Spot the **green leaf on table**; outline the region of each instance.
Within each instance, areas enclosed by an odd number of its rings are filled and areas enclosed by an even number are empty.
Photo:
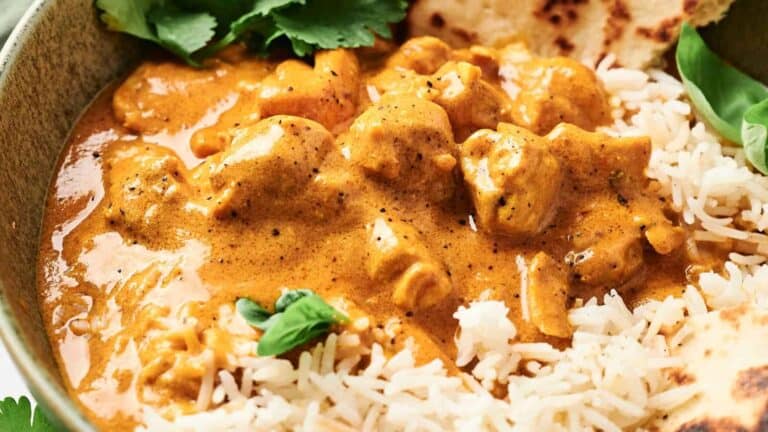
[[[258,354],[263,356],[278,355],[282,354],[328,333],[335,324],[347,322],[348,318],[326,303],[323,299],[316,295],[308,295],[291,304],[283,313],[279,314],[279,318],[262,336],[258,343]]]
[[[768,98],[768,91],[762,84],[727,64],[708,48],[695,29],[686,23],[683,25],[676,52],[676,59],[679,71],[691,100],[697,110],[711,126],[727,139],[737,144],[742,144],[741,129],[744,115],[750,107]]]
[[[768,98],[760,103],[754,105],[748,109],[744,115],[741,134],[744,150],[747,158],[755,168],[764,174],[768,175]]]
[[[0,402],[0,431],[19,432],[57,432],[52,424],[45,416],[41,409],[37,407],[32,411],[30,402],[26,397],[22,397],[17,401],[12,398],[6,398]]]

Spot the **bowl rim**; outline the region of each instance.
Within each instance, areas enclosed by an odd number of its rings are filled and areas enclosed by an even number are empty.
[[[19,333],[20,324],[12,313],[5,299],[3,283],[0,279],[0,336],[39,406],[52,416],[51,420],[71,431],[95,431],[93,425],[88,421],[67,392],[51,384],[58,379],[52,376],[45,368],[39,367],[35,356],[26,345]],[[14,28],[0,52],[0,94],[9,91],[7,72],[20,56],[26,41],[37,29],[45,12],[56,4],[56,0],[35,0],[29,7]]]

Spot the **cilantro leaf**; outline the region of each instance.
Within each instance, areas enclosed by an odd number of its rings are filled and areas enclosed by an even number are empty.
[[[96,6],[102,11],[101,18],[110,30],[127,33],[146,40],[155,41],[156,38],[146,18],[149,13],[159,3],[155,0],[96,0]]]
[[[169,8],[162,8],[153,10],[148,19],[156,25],[158,41],[178,55],[186,57],[206,46],[215,34],[216,20],[213,16],[207,13],[193,13],[183,12]]]
[[[248,14],[254,14],[258,15],[265,16],[277,9],[290,5],[295,4],[305,5],[306,0],[256,0],[256,1],[250,13]]]
[[[212,55],[229,45],[242,38],[249,33],[254,33],[260,36],[258,39],[258,46],[257,51],[265,53],[273,40],[284,35],[275,25],[273,20],[267,15],[276,9],[292,4],[304,4],[305,0],[256,0],[251,9],[245,14],[230,24],[228,32],[217,42],[206,49],[201,55],[205,57]]]
[[[331,49],[341,47],[350,47],[371,46],[375,42],[374,33],[387,38],[391,37],[390,24],[402,20],[405,16],[407,4],[404,0],[313,0],[305,6],[293,6],[277,11],[272,14],[278,27],[292,40],[296,40],[325,49]]]
[[[11,398],[6,398],[0,402],[0,431],[27,432],[57,432],[51,423],[45,416],[40,408],[36,407],[33,414],[30,402],[26,397],[21,397],[18,402]]]
[[[255,0],[175,0],[175,5],[185,11],[202,12],[206,12],[212,15],[216,18],[218,24],[225,27],[249,11]]]
[[[407,4],[405,0],[156,0],[96,0],[96,7],[101,10],[101,18],[111,30],[127,33],[163,46],[192,65],[199,66],[199,61],[214,54],[229,45],[241,41],[265,54],[276,40],[286,41],[298,56],[304,57],[319,49],[370,46],[375,42],[374,33],[384,37],[392,37],[389,25],[405,18]]]

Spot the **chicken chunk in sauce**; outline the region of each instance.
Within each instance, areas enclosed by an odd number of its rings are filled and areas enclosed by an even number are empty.
[[[272,304],[284,289],[309,288],[368,324],[363,340],[395,327],[401,330],[379,342],[388,350],[398,350],[411,336],[419,347],[417,361],[454,360],[455,309],[483,296],[505,302],[522,341],[548,341],[563,347],[572,333],[566,312],[575,302],[619,288],[628,302],[679,294],[687,282],[685,269],[715,265],[683,250],[688,236],[644,172],[651,151],[647,138],[615,138],[594,131],[609,121],[606,93],[592,71],[565,58],[539,59],[518,49],[474,47],[455,51],[435,38],[417,38],[391,49],[317,52],[313,66],[298,60],[259,59],[233,47],[199,71],[172,61],[144,62],[121,85],[107,89],[86,113],[73,132],[49,197],[40,258],[40,301],[51,344],[69,390],[102,430],[127,430],[139,423],[147,409],[166,415],[195,412],[205,370],[229,368],[238,346],[258,341],[262,333],[246,324],[233,307],[244,296],[264,305]]]
[[[463,174],[477,214],[480,228],[491,233],[504,235],[523,240],[540,233],[553,219],[557,210],[563,177],[559,161],[549,150],[544,139],[518,127],[502,124],[497,131],[481,130],[472,135],[461,147]]]

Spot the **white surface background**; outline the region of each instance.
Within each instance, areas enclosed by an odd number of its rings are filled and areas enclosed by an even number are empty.
[[[12,397],[17,398],[21,396],[26,396],[32,398],[18,371],[11,359],[4,346],[0,342],[0,399],[4,399],[6,397]]]
[[[17,369],[14,365],[8,353],[0,341],[0,399],[7,397],[12,397],[17,398],[23,395],[30,397],[29,393]],[[5,35],[22,14],[31,0],[0,0],[0,46],[2,46],[3,40]]]

